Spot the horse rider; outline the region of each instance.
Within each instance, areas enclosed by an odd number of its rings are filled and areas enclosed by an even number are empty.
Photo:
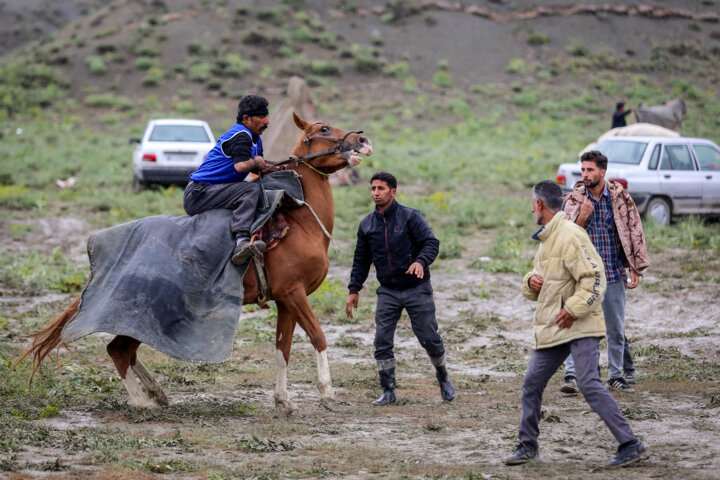
[[[249,172],[257,173],[266,168],[263,152],[261,134],[269,125],[268,112],[269,101],[260,95],[246,95],[239,100],[236,122],[230,129],[220,136],[216,145],[207,155],[200,167],[190,175],[190,181],[184,192],[183,207],[188,215],[194,215],[213,209],[232,209],[231,230],[236,239],[236,243],[231,260],[234,265],[243,265],[252,255],[259,256],[264,252],[266,245],[261,241],[250,242],[250,229],[255,217],[257,207],[264,201],[262,188],[259,182],[249,182],[245,180]]]
[[[443,400],[449,402],[455,398],[456,392],[449,378],[445,360],[444,342],[438,332],[429,267],[438,254],[439,243],[421,212],[400,204],[395,200],[397,180],[391,173],[377,172],[371,177],[371,190],[376,209],[362,220],[359,226],[345,309],[348,318],[353,318],[353,311],[358,309],[359,293],[368,275],[371,263],[375,266],[376,275],[380,285],[377,291],[375,346],[375,357],[383,392],[380,398],[371,403],[376,406],[384,406],[395,402],[395,374],[396,362],[393,351],[394,333],[403,309],[408,313],[413,331],[428,354],[436,370],[436,377]]]

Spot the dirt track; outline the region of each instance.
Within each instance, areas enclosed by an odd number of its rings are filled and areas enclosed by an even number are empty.
[[[628,332],[635,352],[640,381],[635,394],[614,394],[636,432],[653,451],[649,461],[619,472],[599,469],[615,452],[613,437],[581,398],[559,393],[560,373],[552,380],[546,392],[541,435],[541,461],[511,469],[500,462],[512,450],[520,414],[519,399],[523,372],[527,364],[532,304],[519,296],[519,275],[493,274],[466,267],[475,253],[471,248],[463,259],[439,262],[433,271],[439,322],[446,342],[449,367],[459,395],[455,402],[444,405],[435,386],[431,365],[410,330],[407,319],[402,320],[396,338],[398,365],[398,404],[385,409],[368,405],[379,393],[372,355],[372,297],[362,296],[361,322],[352,325],[329,318],[322,319],[330,348],[330,362],[338,403],[331,406],[320,406],[314,384],[316,375],[312,347],[298,330],[288,377],[290,394],[301,409],[291,418],[274,411],[272,392],[274,377],[273,326],[264,320],[265,311],[246,314],[240,322],[256,322],[253,329],[240,329],[232,362],[218,366],[194,366],[172,360],[144,346],[139,353],[167,390],[172,406],[156,412],[139,412],[125,405],[126,395],[116,380],[110,394],[91,398],[71,398],[59,416],[32,421],[34,429],[45,429],[48,440],[40,447],[22,438],[23,448],[14,454],[0,454],[9,479],[48,476],[52,478],[140,478],[161,473],[174,478],[306,478],[580,478],[716,478],[720,467],[720,448],[713,433],[720,431],[718,392],[720,351],[717,346],[719,311],[717,285],[649,275],[638,290],[628,294]],[[103,354],[104,337],[96,335],[76,343],[77,360],[64,356],[67,365],[92,364],[105,375],[113,377],[109,360]],[[76,242],[65,243],[71,256],[83,250],[85,232],[78,232]],[[26,300],[2,298],[10,316],[24,305]],[[61,303],[55,298],[26,299],[59,311]],[[346,268],[333,268],[330,275],[345,282],[349,273]],[[35,246],[53,241],[40,228]],[[652,258],[663,263],[661,270],[674,268],[672,258]],[[138,442],[132,449],[119,440]]]

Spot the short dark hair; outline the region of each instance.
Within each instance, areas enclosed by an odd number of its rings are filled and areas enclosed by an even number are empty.
[[[591,150],[582,154],[580,158],[581,162],[590,161],[594,162],[599,169],[603,170],[607,170],[608,158],[598,150]]]
[[[620,101],[616,103],[616,110],[619,110],[625,106],[625,102],[621,101]]]
[[[243,115],[256,116],[262,114],[267,115],[269,103],[267,99],[261,96],[250,94],[242,97],[238,104],[237,123],[241,123]]]
[[[371,185],[374,180],[380,180],[384,182],[392,189],[397,189],[397,181],[395,177],[391,174],[383,171],[378,172],[374,173],[370,180]]]
[[[562,191],[559,185],[553,181],[548,180],[540,182],[533,187],[533,192],[534,196],[542,200],[549,209],[556,212],[562,210],[563,196]]]

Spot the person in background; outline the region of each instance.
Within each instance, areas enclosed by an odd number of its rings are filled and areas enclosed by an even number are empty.
[[[587,402],[605,423],[619,444],[615,457],[607,465],[611,467],[623,466],[637,461],[647,456],[647,449],[635,435],[612,396],[604,386],[598,374],[599,356],[599,342],[604,333],[603,315],[600,306],[606,287],[605,274],[601,259],[584,229],[567,220],[562,211],[562,192],[557,182],[543,181],[533,187],[532,208],[536,223],[542,227],[532,236],[540,242],[534,261],[534,269],[525,276],[522,283],[522,295],[537,303],[534,316],[533,349],[522,387],[522,414],[518,435],[519,442],[513,454],[504,460],[505,465],[519,465],[538,458],[538,441],[543,393],[549,380],[570,352],[575,356],[580,391]]]
[[[444,342],[438,332],[429,266],[438,255],[439,243],[421,212],[400,204],[395,200],[398,180],[388,172],[376,172],[371,179],[371,190],[376,209],[362,220],[358,229],[356,246],[348,289],[349,293],[345,307],[348,318],[353,318],[353,311],[358,309],[359,293],[369,273],[370,265],[374,265],[380,286],[377,291],[375,346],[375,357],[383,392],[380,398],[371,403],[376,406],[384,406],[395,402],[395,376],[396,362],[393,351],[395,331],[403,309],[408,313],[413,331],[435,367],[437,380],[443,400],[449,402],[455,398],[456,392],[449,378],[446,366]]]
[[[616,103],[616,109],[613,114],[611,128],[625,127],[627,124],[626,117],[633,111],[633,107],[629,110],[625,110],[625,103],[621,101]]]
[[[607,334],[608,364],[609,375],[608,388],[631,394],[634,390],[623,376],[625,348],[630,355],[624,331],[625,317],[626,289],[636,288],[649,265],[648,254],[640,214],[631,196],[618,182],[604,180],[608,162],[607,157],[597,150],[591,150],[581,155],[581,170],[583,180],[575,185],[574,190],[565,196],[563,207],[566,217],[586,230],[603,261],[608,285],[602,306]],[[565,377],[561,390],[566,393],[577,393],[577,388],[573,359],[571,355],[566,362]],[[631,360],[625,371],[632,383],[637,382]],[[625,266],[629,268],[630,282],[627,284]]]

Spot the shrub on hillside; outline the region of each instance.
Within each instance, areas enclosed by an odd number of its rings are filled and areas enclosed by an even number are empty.
[[[330,60],[312,60],[310,68],[311,72],[316,75],[331,76],[337,76],[341,74],[341,70],[339,65],[334,62]]]
[[[505,69],[506,73],[513,74],[519,74],[524,73],[526,69],[526,65],[523,59],[517,58],[513,58],[515,59],[511,59]]]
[[[139,70],[147,70],[151,68],[155,63],[154,59],[150,57],[148,57],[142,56],[144,57],[137,58],[135,61],[135,67]]]
[[[141,82],[143,86],[158,86],[164,82],[165,74],[161,67],[156,66],[149,69],[146,75]]]
[[[535,46],[543,45],[549,43],[549,36],[545,34],[537,33],[531,33],[528,37],[527,44]]]
[[[102,57],[93,55],[85,58],[85,62],[88,68],[93,74],[98,75],[104,75],[107,71],[107,66],[104,59]]]
[[[125,111],[129,110],[133,107],[133,103],[129,98],[109,93],[97,94],[87,96],[84,101],[86,106],[94,108],[110,108],[121,111]]]
[[[206,63],[201,62],[195,64],[190,67],[189,75],[189,79],[194,82],[203,83],[209,79],[211,75],[212,71],[211,65]]]

